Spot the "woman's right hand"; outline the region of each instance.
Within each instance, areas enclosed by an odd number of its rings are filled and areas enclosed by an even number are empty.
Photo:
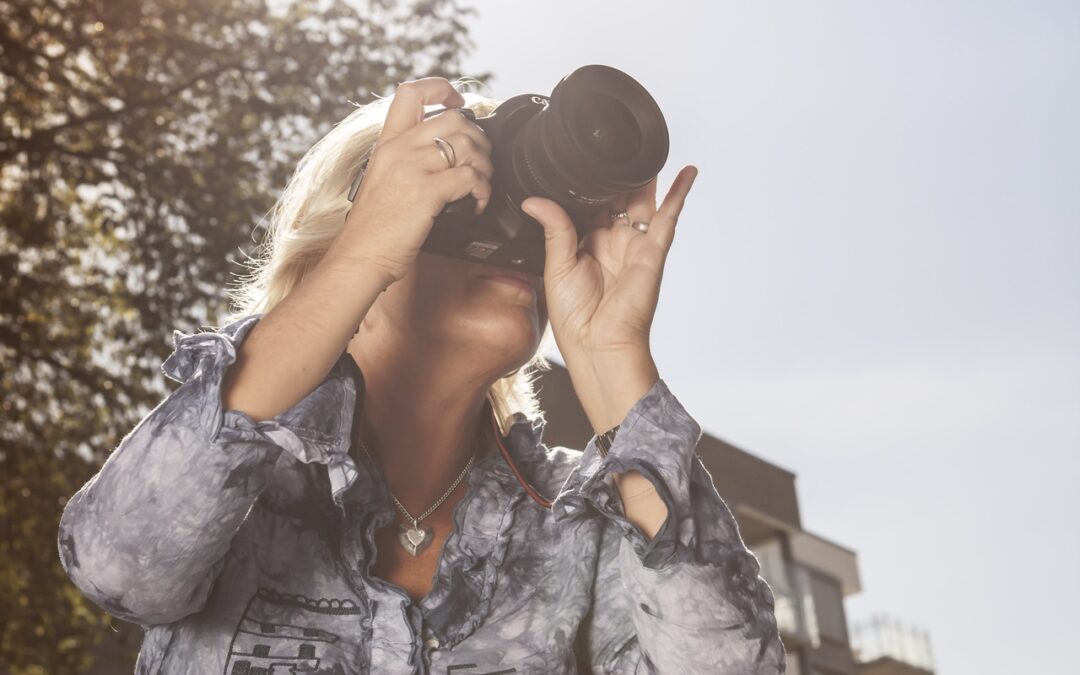
[[[329,252],[341,255],[352,262],[374,266],[384,274],[388,285],[404,277],[417,256],[433,225],[435,218],[447,204],[471,194],[477,199],[477,214],[482,212],[490,200],[493,169],[490,141],[480,127],[459,111],[447,110],[424,120],[424,105],[441,104],[448,108],[459,108],[465,105],[464,97],[443,77],[428,77],[402,83],[398,86],[342,232],[332,244]],[[434,137],[441,137],[453,146],[456,163],[451,169],[434,141]]]

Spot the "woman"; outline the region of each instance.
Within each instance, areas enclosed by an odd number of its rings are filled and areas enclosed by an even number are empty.
[[[649,351],[649,329],[658,298],[662,267],[696,169],[684,167],[658,211],[655,181],[624,199],[579,245],[574,225],[557,203],[533,196],[521,205],[545,229],[545,276],[517,274],[517,281],[487,277],[507,270],[419,251],[444,204],[472,193],[481,212],[491,195],[490,143],[475,123],[452,109],[424,120],[425,104],[489,113],[497,102],[460,93],[443,77],[404,82],[393,95],[353,113],[306,154],[276,208],[259,271],[236,293],[242,310],[217,332],[174,336],[176,349],[161,368],[181,385],[128,434],[102,468],[67,504],[60,527],[60,554],[69,577],[87,596],[114,615],[146,626],[138,673],[561,673],[566,672],[781,673],[785,663],[770,589],[694,450],[702,431],[660,378]],[[541,353],[553,334],[595,435],[583,452],[541,443],[544,423],[529,376],[548,366]],[[365,177],[351,206],[346,196],[354,172],[366,162]]]

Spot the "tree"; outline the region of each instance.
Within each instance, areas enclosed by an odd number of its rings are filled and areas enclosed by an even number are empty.
[[[225,308],[224,292],[235,264],[258,243],[259,224],[305,149],[357,104],[391,93],[398,82],[426,75],[459,78],[458,58],[471,47],[462,18],[474,12],[450,0],[341,0],[273,2],[266,0],[0,0],[0,348],[2,407],[0,418],[0,513],[5,531],[0,547],[0,660],[10,673],[83,673],[112,620],[69,584],[59,564],[55,534],[64,502],[93,474],[114,446],[168,391],[159,366],[170,350],[173,327],[205,325]]]

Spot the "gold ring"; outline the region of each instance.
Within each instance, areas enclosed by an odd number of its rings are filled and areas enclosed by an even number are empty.
[[[448,164],[448,168],[454,168],[456,163],[456,154],[451,144],[447,141],[439,137],[435,137],[433,141],[440,152]]]

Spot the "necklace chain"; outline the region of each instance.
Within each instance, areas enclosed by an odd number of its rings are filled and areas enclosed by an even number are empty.
[[[452,493],[466,475],[473,464],[476,456],[476,451],[474,450],[462,471],[453,482],[445,493],[430,507],[421,515],[417,517],[412,516],[388,487],[388,491],[397,508],[413,523],[414,528],[418,526],[418,523],[426,518],[438,508]],[[371,460],[375,461],[368,451],[362,440],[358,439],[360,446]]]

